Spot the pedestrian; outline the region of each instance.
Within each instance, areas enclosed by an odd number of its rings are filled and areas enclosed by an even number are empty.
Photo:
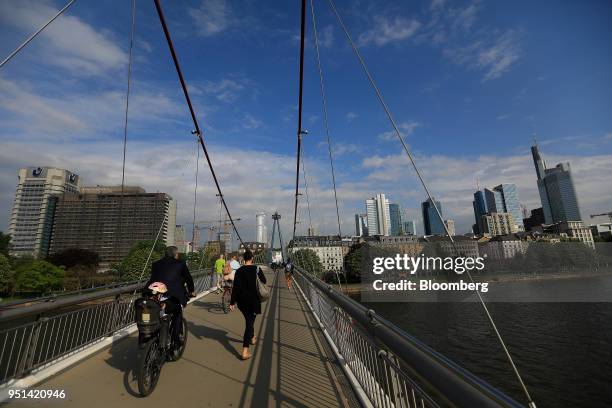
[[[292,285],[294,269],[294,266],[290,259],[288,259],[284,266],[285,271],[285,275],[287,287],[289,291],[292,291]]]
[[[224,254],[222,252],[217,260],[216,260],[214,265],[216,281],[217,291],[221,291],[221,286],[223,274],[223,271],[225,264]]]
[[[243,338],[243,347],[241,355],[242,360],[250,359],[249,346],[256,344],[257,339],[254,332],[254,325],[257,314],[261,314],[261,302],[258,295],[257,288],[257,278],[265,285],[266,279],[260,268],[253,264],[253,255],[251,251],[247,249],[243,255],[244,265],[239,268],[235,273],[234,282],[230,304],[230,310],[234,311],[236,304],[243,315],[245,320],[245,328]]]

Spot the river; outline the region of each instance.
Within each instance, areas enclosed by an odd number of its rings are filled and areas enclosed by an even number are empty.
[[[612,298],[610,303],[490,303],[489,308],[534,400],[538,407],[612,407]],[[521,402],[526,400],[479,303],[368,303],[367,306],[440,352]],[[541,282],[522,282],[523,285],[540,286]],[[601,287],[608,291],[612,277],[607,277],[611,280]],[[580,282],[576,281],[576,290],[581,291]],[[590,283],[588,291],[593,290]]]

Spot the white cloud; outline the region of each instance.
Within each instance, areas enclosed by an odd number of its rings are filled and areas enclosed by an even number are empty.
[[[520,59],[522,53],[518,33],[513,30],[508,30],[502,34],[492,38],[478,40],[467,46],[461,47],[449,47],[444,50],[445,55],[457,64],[485,72],[483,82],[498,78],[508,71],[513,64]]]
[[[203,91],[214,96],[219,100],[227,103],[235,101],[240,93],[245,89],[245,84],[238,80],[234,79],[225,78],[217,82],[207,81],[203,86]]]
[[[203,36],[213,36],[227,29],[232,23],[232,13],[229,6],[225,0],[202,0],[199,8],[190,8],[189,13],[197,26],[199,34]]]
[[[401,133],[404,138],[413,134],[417,127],[421,126],[420,122],[412,121],[410,122],[403,122],[398,125]],[[380,140],[389,141],[397,141],[397,136],[395,130],[392,130],[379,134],[378,137]]]
[[[319,45],[322,47],[328,48],[332,46],[334,43],[334,32],[332,24],[327,26],[318,32],[319,36],[318,41],[319,39]]]
[[[489,187],[502,183],[513,183],[517,185],[520,201],[531,209],[541,207],[531,155],[526,151],[523,155],[503,156],[485,155],[474,158],[441,156],[417,156],[416,161],[432,193],[442,201],[445,215],[456,220],[459,232],[467,232],[474,221],[471,200],[475,190],[474,181],[476,177],[480,177],[480,185]],[[612,155],[601,155],[588,156],[566,156],[546,155],[549,167],[559,162],[570,162],[575,185],[583,218],[588,222],[588,215],[597,211],[604,211],[612,200],[612,182],[609,178],[612,168]],[[404,206],[417,208],[425,195],[406,156],[398,155],[372,156],[362,160],[362,166],[369,174],[364,180],[364,185],[374,186],[394,199],[407,191],[416,193],[416,199],[405,198]]]
[[[476,19],[476,15],[478,11],[478,3],[473,3],[462,9],[454,10],[454,9],[449,11],[449,14],[452,21],[451,28],[455,29],[460,28],[466,31],[470,30]]]
[[[604,140],[612,140],[612,132],[608,133],[604,136]]]
[[[358,37],[358,46],[365,46],[373,44],[379,46],[383,46],[391,42],[406,40],[413,36],[421,26],[421,23],[415,19],[408,19],[401,16],[390,17],[380,16],[375,16],[373,21],[374,27],[364,32]]]
[[[345,115],[347,122],[351,123],[352,121],[358,117],[359,116],[355,113],[353,112],[349,112]]]
[[[35,47],[36,61],[60,66],[69,70],[76,75],[100,75],[122,68],[127,62],[127,54],[114,43],[114,39],[107,33],[93,27],[72,15],[68,11],[45,29],[40,35],[29,47]],[[0,21],[25,31],[28,35],[37,29],[58,11],[46,1],[38,2],[26,0],[22,1],[0,1]]]
[[[255,118],[251,115],[247,114],[243,122],[243,127],[246,129],[255,129],[260,128],[263,124],[263,122]]]

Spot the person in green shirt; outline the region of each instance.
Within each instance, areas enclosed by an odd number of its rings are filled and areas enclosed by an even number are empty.
[[[221,286],[223,274],[223,270],[225,266],[225,263],[224,254],[220,254],[218,259],[215,262],[214,266],[216,278],[216,283],[218,291],[219,290],[221,290]]]

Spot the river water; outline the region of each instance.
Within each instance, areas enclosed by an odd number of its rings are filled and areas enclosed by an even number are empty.
[[[538,407],[612,407],[612,298],[610,303],[490,303],[489,308],[499,328],[532,396]],[[526,400],[479,303],[368,303],[367,306],[440,352],[521,402]],[[541,282],[524,282],[521,284],[537,286]]]

